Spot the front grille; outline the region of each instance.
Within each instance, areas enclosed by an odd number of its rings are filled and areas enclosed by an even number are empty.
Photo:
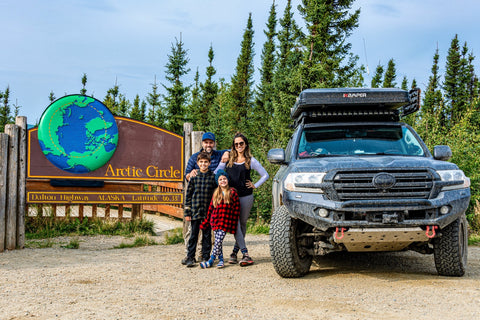
[[[383,200],[398,199],[429,199],[432,195],[432,190],[434,186],[434,175],[429,171],[424,169],[416,170],[409,169],[405,170],[390,170],[386,171],[372,170],[344,171],[340,171],[335,174],[333,178],[333,188],[331,197],[338,201],[379,199]],[[395,178],[395,184],[384,188],[376,186],[373,181],[376,175],[383,173],[389,174]]]

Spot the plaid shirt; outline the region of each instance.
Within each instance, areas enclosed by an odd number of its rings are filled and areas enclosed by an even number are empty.
[[[238,195],[235,189],[232,187],[230,192],[231,198],[230,204],[225,204],[223,201],[215,207],[213,205],[213,201],[211,201],[209,206],[207,218],[203,221],[200,227],[202,229],[206,229],[211,225],[212,230],[217,230],[219,229],[229,233],[235,234],[237,227],[239,217],[240,213],[240,204]]]
[[[215,177],[212,171],[208,170],[206,173],[198,172],[197,176],[191,178],[188,184],[184,206],[184,216],[188,216],[192,217],[192,220],[203,219],[207,216],[207,212],[209,204],[211,200],[214,190],[216,186]]]

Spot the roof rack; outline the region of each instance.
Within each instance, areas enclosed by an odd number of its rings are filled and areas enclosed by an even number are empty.
[[[291,114],[295,121],[295,126],[302,122],[349,121],[397,121],[402,117],[415,112],[420,108],[420,89],[416,88],[409,91],[393,88],[335,88],[333,89],[308,89],[301,92],[296,103],[292,109]]]

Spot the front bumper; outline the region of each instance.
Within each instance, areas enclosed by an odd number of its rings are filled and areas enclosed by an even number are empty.
[[[448,225],[465,212],[468,207],[470,196],[470,188],[456,190],[444,191],[440,192],[436,198],[432,199],[353,200],[342,202],[328,200],[324,194],[284,191],[283,202],[293,217],[298,218],[321,230],[325,230],[337,227],[367,227],[372,228],[393,227],[405,228],[410,227],[437,226],[441,229]],[[319,215],[320,209],[325,209],[329,212],[325,218]],[[442,214],[439,209],[447,206],[448,212]]]

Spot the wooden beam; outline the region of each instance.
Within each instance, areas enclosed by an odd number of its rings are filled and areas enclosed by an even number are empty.
[[[26,203],[26,173],[27,151],[27,118],[23,116],[16,116],[16,125],[18,126],[19,130],[18,157],[18,197],[17,230],[17,248],[23,249],[25,245],[25,225]]]
[[[6,210],[7,188],[7,180],[8,158],[8,150],[9,136],[4,133],[0,133],[0,252],[4,252],[5,248],[6,224]]]
[[[9,136],[9,142],[8,169],[7,195],[6,228],[6,235],[5,246],[7,250],[14,250],[16,247],[17,219],[17,211],[18,207],[17,204],[18,182],[17,178],[18,168],[18,145],[19,131],[17,126],[13,124],[7,124],[5,127],[5,131]]]

